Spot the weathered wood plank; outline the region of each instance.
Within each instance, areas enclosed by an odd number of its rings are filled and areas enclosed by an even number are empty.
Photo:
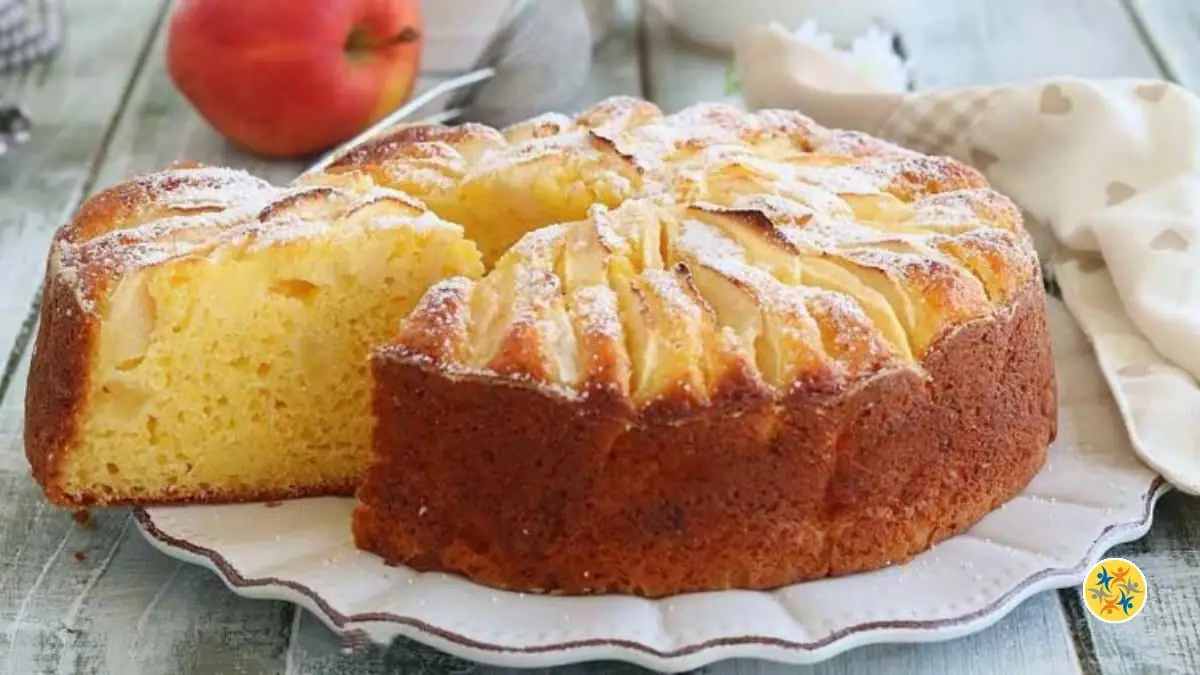
[[[917,87],[926,89],[1025,80],[1057,75],[1092,76],[1157,76],[1157,64],[1120,0],[1062,0],[1051,3],[1035,0],[1017,0],[1001,3],[985,0],[943,0],[922,5],[921,11],[909,13],[895,21],[914,69]]]
[[[23,73],[0,76],[0,98],[26,107],[35,125],[30,141],[0,160],[0,289],[0,354],[7,355],[16,341],[27,342],[31,327],[30,306],[41,281],[45,251],[54,228],[65,219],[92,182],[95,167],[127,94],[127,83],[143,62],[147,36],[161,17],[161,1],[123,0],[105,3],[74,3],[66,8],[68,25],[87,28],[72,32],[53,61],[38,64]],[[0,393],[10,381],[15,359],[7,362],[6,377],[0,380]]]
[[[1135,619],[1120,625],[1105,624],[1089,614],[1084,607],[1077,591],[1064,591],[1062,595],[1070,610],[1072,627],[1079,634],[1085,634],[1093,646],[1101,673],[1121,675],[1152,672],[1200,673],[1200,499],[1180,493],[1170,493],[1162,498],[1156,509],[1154,526],[1145,538],[1113,549],[1107,555],[1129,559],[1141,568],[1147,580],[1149,599],[1144,609]]]
[[[286,656],[286,675],[383,675],[389,673],[418,673],[428,675],[444,675],[472,672],[478,669],[478,664],[457,658],[409,640],[396,640],[389,647],[369,646],[352,649],[311,614],[302,610],[297,613],[292,629],[292,641]]]
[[[1181,84],[1194,90],[1200,90],[1200,4],[1190,0],[1127,0],[1130,8],[1159,57],[1166,75]]]
[[[956,641],[916,645],[884,645],[865,647],[813,667],[800,669],[742,661],[719,665],[710,671],[715,675],[781,675],[785,673],[811,673],[815,675],[874,675],[878,673],[950,673],[966,675],[1025,673],[1065,674],[1077,671],[1062,615],[1058,612],[1053,594],[1042,594],[1024,603],[990,629]],[[1029,639],[1034,635],[1044,635],[1047,639]]]

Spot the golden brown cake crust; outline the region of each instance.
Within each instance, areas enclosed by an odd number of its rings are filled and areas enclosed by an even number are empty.
[[[726,588],[765,588],[896,564],[965,529],[1022,489],[1041,466],[1056,429],[1056,395],[1042,287],[1031,280],[1005,312],[958,327],[934,345],[924,360],[928,381],[905,369],[877,373],[848,391],[815,393],[801,389],[779,409],[767,401],[734,417],[723,411],[685,424],[625,428],[629,420],[611,407],[580,405],[531,387],[449,378],[427,364],[382,349],[375,359],[376,462],[361,488],[353,525],[357,545],[414,568],[461,573],[478,582],[507,589],[567,593],[625,592],[653,596]]]
[[[29,380],[36,385],[26,387],[25,404],[24,447],[34,478],[44,487],[48,500],[61,506],[71,503],[60,487],[59,477],[63,450],[69,446],[78,432],[80,410],[88,378],[87,357],[95,337],[95,320],[81,309],[76,295],[67,285],[55,282],[52,268],[48,264],[40,312],[39,325],[30,367]]]

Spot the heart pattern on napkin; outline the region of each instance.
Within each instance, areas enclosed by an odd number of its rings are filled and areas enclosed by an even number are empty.
[[[1135,95],[1147,102],[1156,103],[1161,101],[1165,96],[1169,88],[1166,84],[1162,83],[1141,85],[1135,88]]]
[[[1073,105],[1071,101],[1063,92],[1062,87],[1055,84],[1044,87],[1041,95],[1039,109],[1042,114],[1051,115],[1064,115],[1071,112]]]
[[[1125,183],[1119,182],[1112,182],[1106,187],[1107,205],[1111,206],[1123,203],[1134,196],[1137,192],[1135,188]]]
[[[1158,251],[1174,251],[1179,252],[1186,251],[1189,246],[1188,240],[1180,233],[1172,229],[1168,229],[1158,234],[1151,240],[1150,245],[1151,249]]]
[[[999,161],[999,157],[994,153],[978,148],[972,148],[969,152],[970,162],[982,171],[986,172],[993,165]]]

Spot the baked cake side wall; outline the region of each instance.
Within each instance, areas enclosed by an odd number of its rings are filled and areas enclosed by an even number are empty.
[[[929,380],[912,371],[892,371],[838,397],[804,395],[737,416],[714,416],[683,425],[627,428],[624,420],[528,389],[449,379],[396,359],[376,359],[374,463],[361,487],[354,522],[355,543],[395,564],[460,573],[487,585],[529,591],[632,592],[652,597],[711,588],[769,588],[807,579],[871,569],[903,561],[966,528],[1020,491],[1040,468],[1056,429],[1055,382],[1042,289],[1034,279],[1002,315],[961,326],[934,347],[926,359]]]
[[[60,480],[64,457],[78,434],[89,383],[89,363],[97,340],[97,325],[95,319],[81,307],[75,290],[54,275],[52,266],[47,265],[38,331],[34,344],[25,397],[24,443],[26,456],[35,479],[42,487],[51,502],[61,506],[82,505],[63,491]]]

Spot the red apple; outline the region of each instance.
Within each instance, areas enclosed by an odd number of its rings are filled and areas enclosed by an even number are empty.
[[[418,75],[422,41],[420,0],[182,0],[170,19],[165,65],[175,86],[209,123],[224,136],[258,154],[275,157],[294,157],[327,149],[350,138],[407,101]]]

